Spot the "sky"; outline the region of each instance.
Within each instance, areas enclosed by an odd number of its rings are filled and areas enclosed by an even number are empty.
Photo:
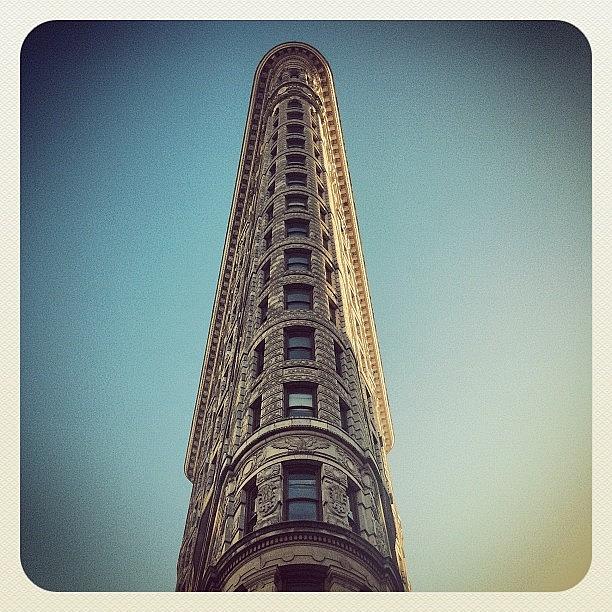
[[[395,445],[389,456],[395,501],[404,527],[405,550],[414,591],[545,591],[571,588],[588,572],[591,552],[591,60],[588,42],[576,28],[564,22],[108,22],[46,22],[29,34],[22,48],[21,107],[21,559],[26,575],[41,588],[58,591],[172,591],[190,490],[183,467],[255,69],[263,55],[276,44],[296,39],[315,46],[330,63],[334,78],[395,434]]]

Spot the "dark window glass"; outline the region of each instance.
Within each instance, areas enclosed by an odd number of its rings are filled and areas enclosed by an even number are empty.
[[[273,113],[273,117],[274,116],[278,115],[279,111],[279,107],[278,106],[274,109]]]
[[[304,384],[289,384],[285,386],[285,401],[286,413],[288,417],[312,417],[316,416],[315,395],[315,389],[314,385]]]
[[[270,166],[269,170],[269,174],[270,176],[274,176],[276,173],[276,163],[274,163]]]
[[[290,111],[288,112],[287,113],[287,119],[290,120],[303,120],[303,112],[299,111]]]
[[[266,222],[270,222],[273,218],[274,210],[273,204],[266,209]]]
[[[313,290],[312,286],[306,285],[287,285],[285,288],[285,307],[287,310],[312,309],[312,294]]]
[[[324,187],[320,184],[319,183],[317,189],[319,197],[323,198],[325,193]]]
[[[319,208],[320,217],[322,222],[325,223],[326,223],[327,219],[327,213],[326,209],[321,206]]]
[[[294,164],[302,166],[306,166],[305,165],[306,158],[305,155],[293,153],[294,154],[287,154],[286,159],[287,165]]]
[[[310,270],[311,264],[311,252],[307,250],[296,249],[285,250],[285,266],[287,270]]]
[[[265,344],[262,340],[255,348],[255,377],[262,373],[264,366],[264,362]]]
[[[286,182],[287,186],[307,186],[307,177],[306,173],[300,172],[286,172]]]
[[[326,282],[331,285],[333,285],[333,270],[330,266],[326,264],[325,267],[325,272]]]
[[[268,282],[270,279],[270,261],[268,261],[262,266],[263,282],[264,284]]]
[[[290,99],[288,103],[288,108],[302,108],[302,105],[300,101],[296,99]]]
[[[286,480],[286,516],[287,520],[311,520],[316,521],[318,517],[319,496],[318,471],[316,467],[306,466],[297,466],[289,468]]]
[[[309,233],[309,223],[307,220],[299,219],[290,219],[285,222],[286,232],[286,237],[295,236],[300,236],[307,237]]]
[[[266,297],[261,301],[259,305],[260,319],[260,323],[264,323],[267,318],[268,310],[268,298]]]
[[[329,313],[330,321],[336,325],[338,324],[338,314],[337,310],[338,310],[337,306],[330,298],[328,303],[329,307]]]
[[[349,525],[353,532],[358,533],[360,532],[359,519],[358,513],[357,498],[357,487],[352,483],[350,481],[347,490],[347,495],[349,503],[349,510],[348,517]],[[361,589],[364,590],[370,590],[368,589]]]
[[[286,207],[288,208],[303,209],[307,208],[308,201],[308,197],[303,194],[290,194],[285,197]]]
[[[280,567],[276,587],[278,591],[287,592],[321,592],[325,591],[326,568],[314,565],[289,565]]]
[[[259,397],[250,405],[251,423],[251,432],[256,431],[260,427],[261,419],[261,397]]]
[[[277,128],[279,124],[279,122],[278,118],[275,118],[273,122],[273,128]]]
[[[275,190],[275,182],[273,181],[268,185],[267,192],[268,196],[270,196],[274,194]]]
[[[292,78],[298,78],[299,76],[299,70],[297,69],[290,69],[289,72],[289,77]]]
[[[341,426],[343,430],[348,431],[349,427],[348,426],[348,415],[349,409],[347,404],[341,399],[339,399],[339,408],[340,414]]]
[[[255,526],[257,519],[256,509],[257,489],[255,482],[251,481],[247,486],[245,490],[246,494],[245,505],[245,533],[247,534],[252,532]]]
[[[334,341],[334,346],[335,366],[336,372],[340,375],[342,375],[342,349],[338,343]]]
[[[304,149],[305,147],[305,140],[302,138],[294,137],[290,137],[288,138],[287,139],[287,148],[299,148]]]
[[[287,133],[290,134],[298,134],[303,135],[304,133],[304,126],[301,124],[287,124]]]
[[[271,150],[271,157],[274,158],[276,157],[277,153],[277,146],[275,145]]]
[[[270,248],[272,241],[272,234],[270,229],[264,236],[264,246],[266,250]]]
[[[323,232],[322,235],[322,243],[324,248],[328,251],[330,250],[330,239],[329,235],[325,232]]]
[[[310,328],[289,328],[285,330],[285,355],[286,359],[314,359],[314,331]]]
[[[275,132],[272,136],[272,142],[276,142],[278,138],[278,132]]]

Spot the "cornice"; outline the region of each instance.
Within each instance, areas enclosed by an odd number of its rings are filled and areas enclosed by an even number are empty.
[[[357,283],[359,302],[364,325],[370,362],[375,385],[374,394],[376,401],[377,415],[386,452],[393,446],[393,431],[367,280],[356,215],[331,70],[326,60],[315,48],[301,42],[288,42],[275,47],[266,54],[257,67],[254,78],[236,182],[211,320],[210,327],[200,379],[184,467],[187,477],[192,480],[200,446],[205,407],[208,399],[207,394],[216,357],[239,230],[244,214],[250,199],[255,197],[257,187],[253,164],[260,139],[259,131],[262,127],[261,116],[265,112],[264,103],[266,90],[270,85],[268,77],[277,62],[293,54],[307,58],[321,79],[321,94],[329,131],[330,145],[351,249],[351,256]]]

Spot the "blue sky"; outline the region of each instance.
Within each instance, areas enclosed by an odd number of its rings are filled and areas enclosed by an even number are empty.
[[[296,39],[312,44],[328,59],[333,71],[396,438],[390,460],[396,500],[404,526],[408,565],[415,590],[559,590],[578,583],[590,563],[591,299],[590,50],[581,32],[562,22],[203,22],[50,22],[31,32],[22,49],[21,357],[22,563],[32,581],[50,590],[171,590],[190,490],[182,468],[212,306],[254,71],[261,57],[275,44]]]

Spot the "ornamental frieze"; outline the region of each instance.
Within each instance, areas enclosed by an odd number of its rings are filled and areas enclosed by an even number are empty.
[[[311,452],[318,449],[328,448],[330,443],[315,436],[305,435],[291,435],[280,439],[274,440],[271,444],[272,448],[285,449],[296,452]]]

